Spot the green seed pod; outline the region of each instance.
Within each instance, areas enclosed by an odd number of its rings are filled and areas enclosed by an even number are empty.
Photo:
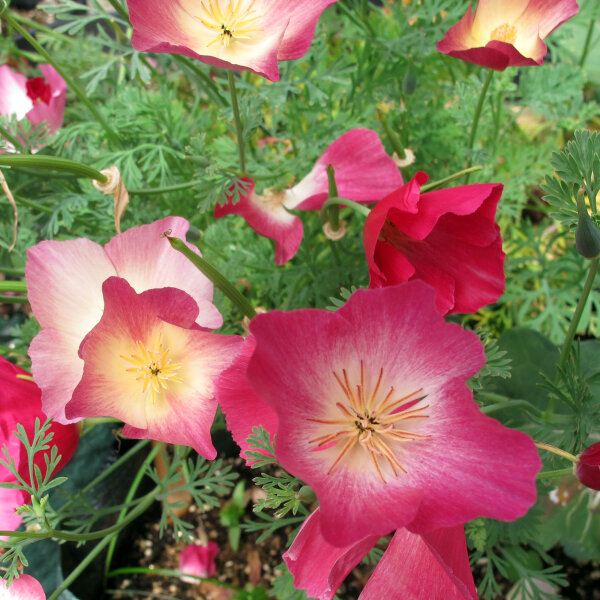
[[[402,82],[402,89],[403,93],[409,95],[414,93],[417,84],[417,80],[416,71],[412,62],[410,62],[408,66]]]
[[[597,225],[593,222],[586,210],[585,212],[579,212],[579,221],[576,230],[575,236],[577,249],[580,254],[587,259],[594,259],[600,255],[600,230]]]
[[[299,489],[298,496],[303,503],[307,504],[311,504],[317,500],[316,496],[313,490],[310,486],[304,485]]]

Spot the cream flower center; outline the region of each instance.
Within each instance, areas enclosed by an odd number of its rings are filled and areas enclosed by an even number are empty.
[[[254,8],[255,0],[229,0],[225,9],[226,0],[206,0],[201,3],[202,15],[195,17],[208,29],[216,35],[215,39],[208,44],[208,46],[221,42],[225,48],[229,48],[230,44],[236,40],[245,39],[251,39],[252,34],[262,31],[255,26],[260,17]]]
[[[168,390],[168,381],[180,383],[184,381],[177,376],[177,371],[181,368],[182,364],[172,362],[169,356],[169,349],[164,349],[160,337],[158,342],[150,349],[144,345],[140,340],[136,342],[138,352],[130,355],[131,356],[120,355],[121,358],[134,366],[126,368],[126,372],[132,373],[137,381],[141,382],[141,392],[143,396],[149,389],[151,393],[152,403],[155,403],[157,396],[164,390]]]
[[[329,419],[308,418],[309,421],[328,426],[333,431],[308,441],[318,448],[324,448],[334,444],[342,443],[340,452],[328,471],[329,475],[355,447],[360,448],[367,453],[383,483],[387,483],[383,473],[380,461],[387,463],[395,476],[407,472],[394,453],[397,443],[428,438],[430,436],[399,428],[400,423],[418,419],[427,419],[428,415],[424,414],[430,405],[414,408],[410,408],[425,398],[422,387],[399,398],[392,386],[385,395],[380,394],[384,371],[380,369],[376,384],[370,391],[365,384],[365,374],[364,363],[361,359],[360,368],[360,383],[353,385],[350,381],[346,370],[342,369],[342,375],[332,372],[344,395],[344,401],[335,403],[339,413],[339,418]]]
[[[493,30],[490,35],[490,41],[498,41],[507,43],[514,44],[516,40],[516,34],[517,34],[515,26],[508,23],[504,23]]]

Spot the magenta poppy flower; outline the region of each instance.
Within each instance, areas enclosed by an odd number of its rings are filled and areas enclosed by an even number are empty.
[[[533,440],[521,432],[510,430],[480,412],[465,381],[476,373],[485,362],[484,350],[477,336],[453,323],[446,323],[434,304],[434,289],[417,280],[400,286],[355,292],[344,306],[335,312],[322,310],[274,311],[255,317],[249,326],[257,344],[246,373],[257,396],[272,407],[277,415],[276,454],[279,465],[312,487],[320,503],[322,534],[330,544],[344,547],[371,535],[385,535],[404,526],[416,534],[459,525],[481,515],[509,521],[523,515],[536,499],[535,476],[541,465]]]
[[[42,412],[41,399],[41,391],[35,383],[28,379],[22,379],[17,376],[30,376],[30,374],[0,356],[0,448],[6,446],[10,457],[14,459],[19,474],[25,481],[30,482],[27,455],[24,447],[14,434],[19,423],[23,426],[29,438],[33,439],[36,417],[43,423],[47,416]],[[0,530],[15,530],[22,520],[14,511],[17,506],[29,502],[28,494],[20,490],[0,488]],[[72,457],[78,444],[79,434],[77,426],[52,423],[50,431],[53,435],[51,446],[57,446],[61,459],[57,467],[58,472]],[[0,465],[0,483],[16,483],[15,478],[8,469]],[[36,453],[35,464],[45,473],[45,457],[50,451]]]
[[[9,588],[6,580],[0,578],[0,597],[7,600],[46,600],[46,596],[40,583],[34,578],[28,575],[24,574],[13,580]]]
[[[51,134],[62,126],[64,114],[66,95],[66,83],[56,70],[50,64],[40,64],[39,68],[43,77],[36,77],[28,79],[23,75],[10,69],[7,64],[0,66],[0,114],[9,117],[13,115],[19,120],[25,117],[35,125],[46,123]]]
[[[217,455],[211,441],[210,430],[216,409],[214,390],[216,379],[235,357],[242,338],[210,333],[197,326],[199,304],[188,294],[176,288],[153,289],[137,294],[124,278],[110,277],[103,283],[104,309],[101,319],[81,343],[79,354],[84,363],[83,375],[65,408],[66,417],[71,420],[93,417],[114,417],[126,423],[122,433],[129,438],[148,438],[169,443],[192,446],[201,456],[212,459]]]
[[[479,0],[475,16],[471,7],[458,23],[450,28],[437,46],[438,51],[463,60],[501,71],[510,66],[541,65],[548,48],[543,40],[560,25],[579,12],[579,8],[576,0]]]
[[[180,554],[179,559],[179,570],[185,574],[201,577],[212,577],[216,572],[216,565],[215,561],[216,557],[219,553],[219,546],[214,542],[208,542],[206,545],[198,544],[187,545]]]
[[[600,490],[600,441],[585,449],[579,456],[575,469],[577,477],[581,483],[590,488],[596,490]]]
[[[198,59],[212,66],[240,70],[249,70],[274,81],[279,80],[278,61],[296,59],[304,55],[312,43],[317,22],[322,12],[336,0],[128,0],[130,19],[133,26],[132,46],[141,51],[176,53]]]
[[[34,339],[29,350],[34,378],[42,390],[43,409],[48,416],[62,423],[70,422],[63,412],[82,376],[83,364],[78,354],[80,344],[89,331],[98,323],[103,313],[102,283],[111,276],[124,277],[138,293],[152,288],[177,287],[191,295],[199,307],[197,324],[202,327],[213,329],[221,325],[223,319],[212,302],[213,284],[182,255],[173,249],[163,235],[168,229],[173,236],[184,239],[190,224],[181,217],[169,217],[147,225],[133,228],[115,237],[103,247],[87,239],[64,241],[44,241],[29,249],[26,275],[29,302],[42,330]]]
[[[216,395],[218,403],[226,418],[227,425],[234,440],[242,450],[241,455],[251,466],[256,461],[250,460],[246,452],[251,449],[247,441],[254,428],[259,427],[270,433],[271,442],[274,443],[273,435],[277,428],[277,416],[274,410],[257,396],[250,385],[246,373],[249,361],[254,351],[256,344],[254,337],[250,335],[244,340],[242,349],[230,367],[223,372],[217,383]]]
[[[437,190],[420,195],[420,188],[429,178],[420,171],[412,180],[379,202],[366,219],[363,236],[370,277],[370,287],[393,285],[413,279],[422,279],[436,289],[436,305],[442,313],[470,313],[498,300],[505,288],[504,259],[500,230],[494,219],[503,188],[502,184],[477,184]]]
[[[406,600],[477,600],[477,595],[470,567],[463,527],[459,525],[451,528],[441,529],[422,535],[412,533],[405,529],[397,530],[383,556],[359,597],[359,600]],[[332,545],[322,535],[320,510],[316,509],[306,520],[288,551],[282,556],[294,578],[294,586],[298,589],[304,589],[309,597],[319,600],[331,600],[344,579],[378,541],[380,536],[368,536],[350,545],[342,547]]]
[[[311,172],[292,188],[279,192],[266,192],[262,195],[256,194],[253,180],[245,179],[247,190],[235,204],[230,200],[224,206],[216,205],[214,213],[216,219],[232,213],[241,216],[260,235],[275,240],[276,246],[275,260],[277,264],[283,264],[291,259],[296,253],[302,240],[303,226],[299,218],[290,214],[287,210],[320,210],[328,196],[328,185],[327,166],[333,165],[339,196],[358,202],[376,202],[399,187],[403,182],[401,174],[393,159],[386,153],[377,133],[368,129],[358,128],[349,131],[333,142],[316,162]]]

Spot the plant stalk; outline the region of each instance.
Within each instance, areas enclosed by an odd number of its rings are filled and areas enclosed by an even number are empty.
[[[240,115],[236,89],[235,84],[235,76],[234,71],[230,69],[228,72],[228,78],[231,101],[236,131],[237,143],[238,147],[241,176],[246,176],[246,171],[245,143],[244,141],[243,128]]]
[[[31,167],[40,169],[53,170],[74,174],[79,177],[97,180],[101,183],[107,182],[107,177],[99,171],[82,163],[60,157],[43,155],[35,154],[37,155],[22,154],[18,155],[0,154],[0,166],[15,167]]]
[[[468,182],[468,177],[470,173],[476,172],[482,169],[482,166],[473,166],[455,173],[444,178],[424,185],[421,188],[421,193],[424,193],[433,189],[440,187],[457,179],[465,175],[467,176],[467,184]]]
[[[472,151],[474,146],[479,122],[485,98],[494,73],[494,69],[489,69],[488,74],[484,82],[475,111],[472,123],[468,146],[468,150]],[[469,174],[467,174],[466,184],[468,184],[469,180]]]

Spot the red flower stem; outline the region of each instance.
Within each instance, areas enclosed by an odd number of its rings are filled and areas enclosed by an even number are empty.
[[[542,442],[535,442],[535,445],[539,448],[545,450],[563,458],[569,460],[574,463],[578,462],[578,458],[574,455],[552,445]]]
[[[468,150],[472,151],[474,146],[479,122],[485,98],[493,76],[494,70],[489,68],[488,74],[481,90],[481,91],[472,122],[471,131],[468,144]],[[469,175],[467,174],[466,183],[467,185],[469,181]]]
[[[228,77],[231,100],[235,125],[241,173],[240,172],[241,177],[246,175],[245,144],[243,132],[243,128],[240,115],[235,84],[235,78],[233,70],[228,70]]]

